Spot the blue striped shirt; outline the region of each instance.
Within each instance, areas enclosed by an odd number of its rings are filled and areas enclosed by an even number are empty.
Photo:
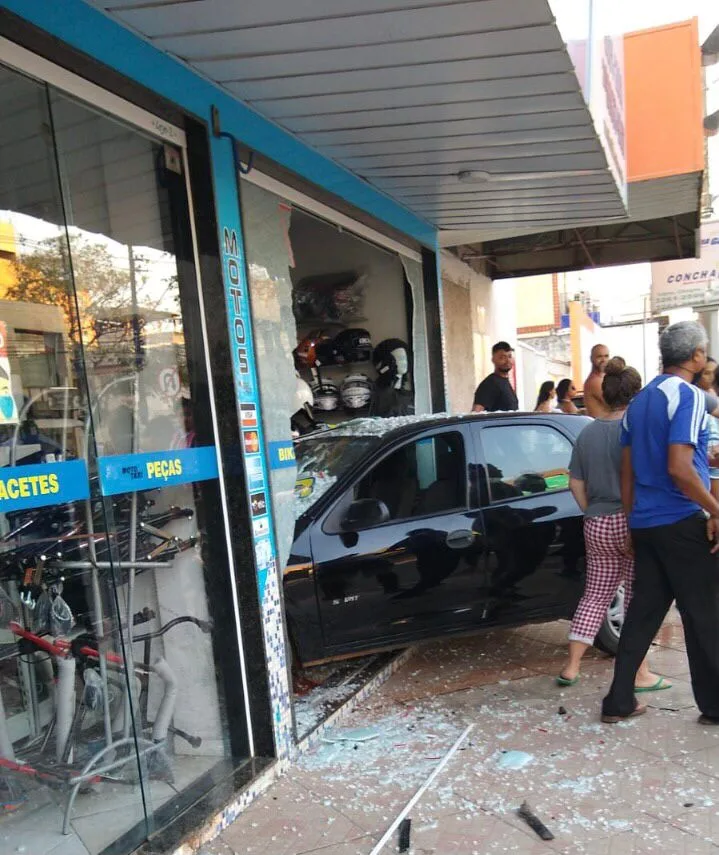
[[[629,522],[631,528],[648,528],[677,522],[699,512],[701,508],[682,493],[668,473],[668,447],[673,444],[690,445],[694,447],[694,465],[705,485],[709,489],[709,474],[707,454],[708,434],[708,419],[705,396],[699,389],[675,375],[664,374],[657,377],[644,387],[631,403],[623,419],[621,441],[623,447],[631,447],[634,476],[634,503]]]

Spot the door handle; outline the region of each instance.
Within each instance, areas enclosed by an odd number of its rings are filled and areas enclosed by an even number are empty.
[[[454,530],[456,531],[449,532],[446,537],[446,545],[452,549],[463,549],[471,546],[475,538],[475,533],[470,530]]]

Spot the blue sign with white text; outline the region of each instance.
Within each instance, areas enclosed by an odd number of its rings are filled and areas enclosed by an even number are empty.
[[[89,482],[86,464],[83,459],[45,464],[6,467],[0,468],[0,513],[64,503],[89,498]]]
[[[292,467],[296,465],[296,460],[294,446],[291,441],[271,441],[268,445],[270,464],[270,468],[274,470],[284,468]]]
[[[216,450],[214,446],[102,457],[97,460],[102,494],[108,496],[213,479],[218,477]]]
[[[225,223],[221,228],[221,244],[232,362],[238,410],[242,432],[246,479],[248,490],[260,597],[264,598],[266,580],[274,567],[276,551],[272,527],[270,523],[271,497],[266,490],[268,482],[268,467],[263,451],[263,429],[259,397],[258,379],[252,335],[252,322],[243,254],[242,235],[238,218],[237,197],[230,198],[231,182],[218,181],[218,201]],[[215,160],[216,166],[223,161],[221,156]],[[228,152],[225,146],[224,156],[226,165]]]

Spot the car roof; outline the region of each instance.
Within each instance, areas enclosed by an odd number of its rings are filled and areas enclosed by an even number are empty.
[[[457,414],[440,413],[383,418],[378,417],[354,419],[332,428],[306,435],[299,441],[325,436],[352,436],[375,437],[379,439],[393,439],[412,434],[433,426],[447,426],[477,422],[488,423],[495,421],[519,421],[528,419],[567,424],[572,433],[578,433],[586,422],[590,421],[589,417],[577,414],[553,413],[542,413],[527,411],[502,411],[492,412]]]

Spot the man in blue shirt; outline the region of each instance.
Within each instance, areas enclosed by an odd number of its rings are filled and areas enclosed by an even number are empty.
[[[669,326],[659,340],[664,373],[649,383],[632,401],[623,420],[621,485],[623,505],[628,516],[635,559],[634,592],[620,638],[612,687],[603,702],[602,720],[610,724],[646,711],[646,707],[638,705],[633,692],[635,673],[675,599],[683,622],[693,690],[702,724],[719,725],[719,564],[717,538],[719,531],[719,503],[710,492],[707,453],[707,404],[703,393],[690,383],[706,364],[707,334],[700,324],[688,321]]]

